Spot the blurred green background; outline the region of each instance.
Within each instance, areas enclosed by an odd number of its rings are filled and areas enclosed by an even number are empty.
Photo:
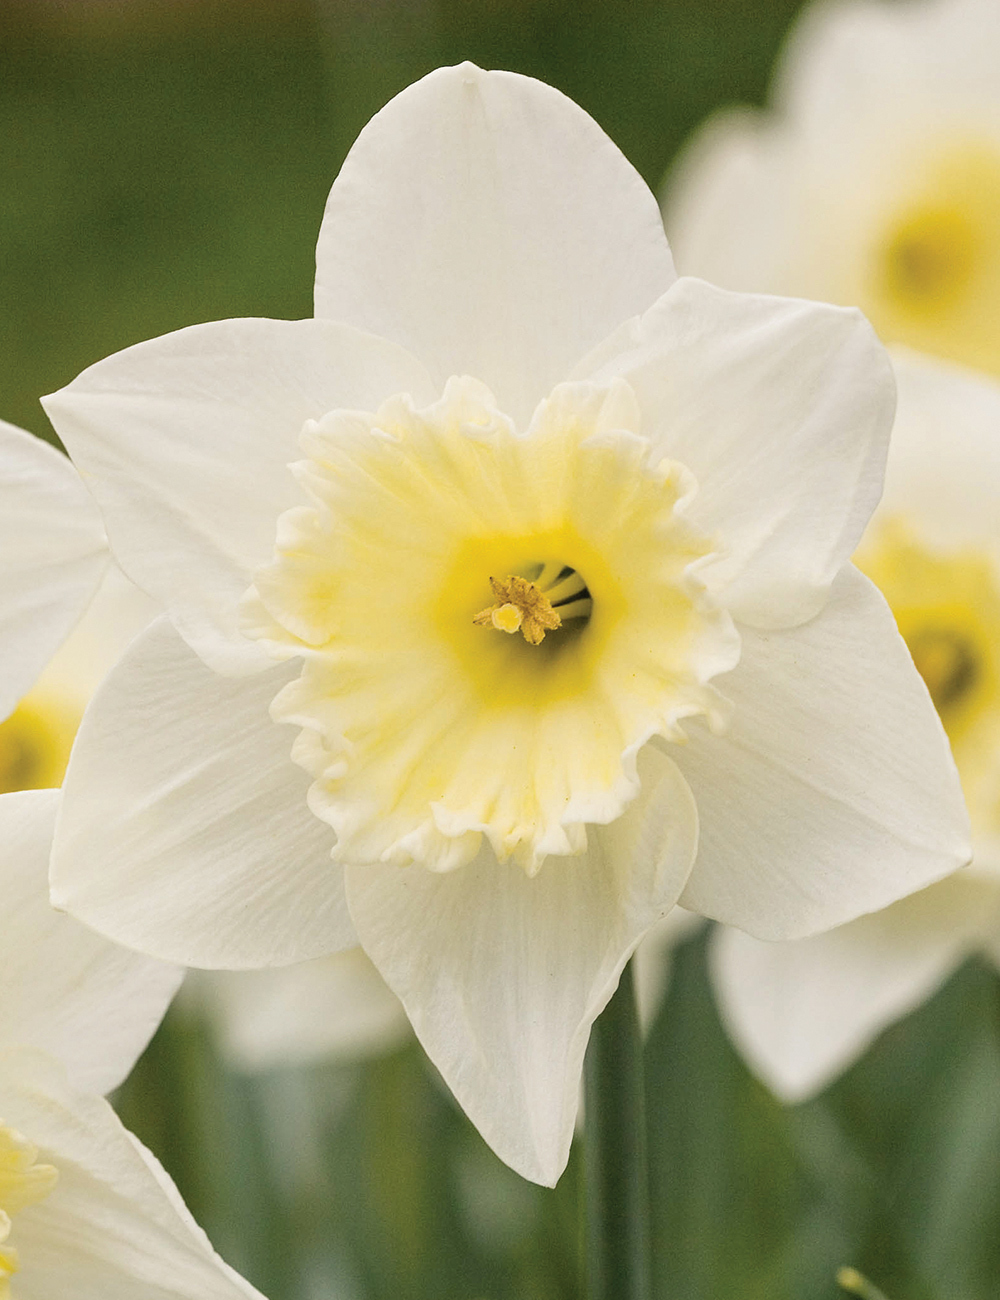
[[[193,322],[235,315],[310,315],[314,243],[329,184],[359,128],[393,93],[435,66],[466,58],[543,77],[584,105],[655,187],[687,132],[720,103],[762,102],[772,62],[799,0],[228,0],[1,0],[0,30],[0,415],[52,437],[37,400],[110,351]],[[817,1102],[784,1109],[746,1072],[721,1031],[706,980],[703,935],[676,952],[670,993],[647,1043],[656,1297],[683,1300],[833,1300],[838,1265],[860,1267],[894,1300],[996,1300],[1000,1283],[1000,985],[986,967],[971,962],[929,1004],[885,1034],[870,1054]],[[224,1255],[274,1300],[569,1300],[582,1296],[578,1155],[554,1193],[523,1183],[488,1152],[414,1045],[375,1062],[317,1065],[246,1079],[224,1067],[194,999],[174,1008],[117,1102],[124,1119],[166,1162],[194,1212]]]

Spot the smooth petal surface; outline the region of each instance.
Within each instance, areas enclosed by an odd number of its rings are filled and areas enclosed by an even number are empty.
[[[577,1107],[583,1058],[591,1026],[615,988],[623,966],[643,934],[672,907],[688,873],[697,838],[697,814],[686,785],[669,759],[647,747],[639,758],[642,792],[628,811],[610,826],[589,827],[587,853],[574,857],[550,857],[533,879],[513,864],[498,865],[489,849],[463,869],[441,875],[418,868],[356,866],[346,871],[350,908],[365,950],[404,1005],[419,1039],[467,1114],[496,1153],[524,1177],[552,1186],[566,1164]]]
[[[0,420],[0,719],[7,717],[85,610],[110,559],[100,513],[69,460],[42,440]]]
[[[113,551],[125,572],[169,611],[179,631],[200,656],[223,673],[261,670],[269,661],[238,629],[237,604],[250,585],[253,571],[271,557],[278,515],[301,498],[286,465],[299,457],[298,439],[305,422],[338,408],[374,409],[393,393],[410,392],[418,401],[435,398],[423,367],[398,347],[333,322],[247,319],[199,325],[129,348],[90,367],[65,388],[43,400],[45,408],[102,507]]]
[[[331,191],[317,249],[316,315],[348,322],[402,344],[425,362],[439,388],[453,374],[471,374],[492,388],[501,407],[524,429],[534,408],[586,353],[620,322],[646,309],[671,283],[675,274],[654,198],[632,166],[586,113],[555,89],[511,72],[486,72],[466,63],[435,71],[393,99],[362,131]]]
[[[965,871],[953,876],[877,912],[821,935],[787,943],[765,943],[728,926],[716,930],[710,950],[711,971],[718,1003],[729,1032],[754,1072],[784,1101],[799,1102],[822,1089],[861,1055],[878,1033],[924,1001],[977,945],[987,923],[1000,921],[1000,888]]]
[[[736,705],[731,726],[725,736],[711,736],[692,723],[690,744],[672,752],[696,796],[701,827],[698,858],[681,901],[684,906],[767,939],[798,938],[846,922],[926,886],[969,860],[968,819],[945,735],[881,595],[851,566],[836,581],[828,607],[816,618],[795,630],[769,634],[745,630],[742,662],[719,685]]]
[[[99,1093],[108,1092],[123,1080],[155,1030],[180,983],[182,971],[114,945],[50,905],[48,897],[48,863],[59,796],[57,789],[0,795],[0,881],[4,910],[4,940],[0,953],[0,1044],[28,1043],[53,1053],[65,1064],[75,1085]]]
[[[97,693],[83,720],[67,773],[52,858],[52,901],[104,934],[141,951],[188,965],[232,967],[280,965],[356,944],[346,910],[341,870],[328,860],[333,836],[306,806],[307,776],[289,760],[292,732],[270,721],[269,702],[291,675],[285,666],[250,679],[222,679],[205,667],[162,618],[137,639]]]
[[[783,627],[806,621],[821,609],[833,580],[854,549],[880,495],[894,408],[894,384],[888,357],[865,320],[856,311],[796,300],[733,294],[697,280],[681,279],[636,326],[635,347],[599,366],[599,377],[623,376],[633,388],[642,412],[642,432],[652,440],[655,455],[675,458],[694,472],[699,489],[687,512],[698,529],[717,539],[720,556],[698,573],[737,619],[757,627]]]
[[[962,367],[896,347],[890,351],[898,383],[899,402],[879,517],[901,517],[928,546],[945,550],[969,546],[992,553],[994,560],[1000,564],[1000,511],[997,500],[997,485],[1000,481],[1000,382]]]
[[[404,1010],[361,948],[352,949],[274,970],[199,973],[198,990],[214,1021],[221,1051],[234,1067],[249,1073],[327,1060],[350,1061],[387,1052],[406,1040],[411,1031]]]
[[[771,289],[784,278],[790,212],[787,196],[787,165],[780,136],[765,114],[748,108],[729,108],[714,113],[685,142],[672,165],[662,195],[664,223],[680,275],[697,276],[730,289],[755,292]]]
[[[156,1160],[121,1124],[106,1101],[70,1089],[57,1062],[41,1053],[20,1049],[0,1050],[0,1115],[39,1148],[39,1158],[58,1169],[58,1182],[45,1199],[16,1213],[13,1231],[21,1263],[13,1285],[18,1300],[188,1300],[262,1300],[261,1295],[223,1262],[188,1212],[171,1180]]]

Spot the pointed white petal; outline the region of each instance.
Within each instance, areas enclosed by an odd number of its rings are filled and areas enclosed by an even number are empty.
[[[405,1006],[418,1037],[467,1114],[499,1157],[528,1179],[552,1186],[565,1166],[577,1108],[583,1059],[591,1025],[612,994],[625,962],[644,933],[672,907],[688,873],[697,838],[697,814],[687,788],[671,761],[648,747],[639,757],[643,793],[617,822],[588,829],[589,849],[580,857],[550,857],[532,879],[511,861],[500,866],[487,849],[470,865],[443,875],[417,867],[359,866],[347,868],[348,897],[358,933],[367,952]]]
[[[996,884],[962,871],[886,908],[824,934],[786,943],[765,943],[735,929],[720,927],[713,937],[710,956],[714,988],[726,1026],[751,1067],[780,1098],[794,1103],[818,1092],[859,1057],[881,1031],[924,1001],[980,941],[985,917],[996,915],[1000,894]]]
[[[214,1021],[222,1053],[236,1069],[253,1072],[326,1060],[354,1060],[387,1052],[406,1040],[410,1031],[404,1010],[361,948],[352,949],[274,970],[194,972],[198,992]]]
[[[833,579],[854,550],[880,494],[894,407],[894,381],[887,356],[863,316],[852,310],[801,301],[729,293],[697,280],[681,279],[639,322],[635,347],[607,365],[601,376],[622,375],[634,389],[642,412],[642,432],[653,439],[654,454],[680,461],[694,472],[699,488],[688,510],[697,527],[716,538],[720,556],[699,573],[736,618],[757,627],[785,627],[810,618],[822,608]]]
[[[336,408],[375,409],[393,393],[410,392],[418,402],[437,398],[422,367],[398,347],[332,322],[247,319],[198,325],[130,348],[89,367],[68,386],[43,400],[45,408],[101,505],[114,553],[125,572],[164,606],[189,644],[219,671],[236,673],[263,669],[268,662],[259,646],[238,631],[237,604],[251,583],[253,571],[271,558],[278,514],[302,499],[286,466],[300,457],[298,439],[304,423]]]
[[[741,665],[718,683],[735,705],[731,729],[722,737],[691,724],[691,744],[672,752],[690,784],[698,804],[701,832],[698,858],[681,901],[684,906],[769,939],[796,938],[838,925],[930,884],[970,859],[967,815],[945,735],[881,595],[850,565],[835,582],[829,606],[812,621],[790,631],[767,634],[745,630]]]
[[[48,864],[59,794],[55,789],[0,795],[0,886],[4,909],[4,940],[0,956],[0,1044],[29,1043],[54,1053],[67,1067],[75,1084],[102,1094],[121,1083],[153,1034],[181,980],[181,970],[123,949],[50,906],[48,895]]]
[[[13,1286],[18,1300],[140,1300],[263,1300],[260,1294],[221,1260],[187,1210],[171,1180],[153,1156],[121,1124],[106,1101],[71,1089],[54,1059],[23,1048],[0,1051],[0,1116],[39,1148],[39,1160],[58,1169],[58,1182],[44,1199],[17,1212],[12,1233],[21,1261]]]
[[[673,270],[656,203],[638,174],[586,113],[552,87],[510,72],[485,72],[468,63],[434,72],[393,99],[362,131],[331,191],[317,249],[316,315],[351,323],[402,344],[425,362],[439,387],[453,374],[472,374],[492,388],[502,408],[524,428],[536,404],[568,375],[574,363],[623,320],[644,310],[673,281]]]
[[[85,610],[108,563],[107,544],[99,512],[69,460],[38,438],[0,420],[0,720],[12,711]]]
[[[141,951],[188,965],[233,967],[275,965],[301,960],[356,943],[344,901],[342,871],[329,860],[333,834],[306,808],[307,776],[288,758],[294,733],[270,721],[269,702],[292,674],[286,665],[252,678],[221,679],[203,665],[162,618],[140,636],[102,685],[84,717],[67,773],[52,858],[52,901],[106,935]]]

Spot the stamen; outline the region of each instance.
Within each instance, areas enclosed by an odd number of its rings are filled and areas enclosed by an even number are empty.
[[[479,612],[473,620],[476,625],[489,626],[512,635],[520,630],[528,644],[539,645],[547,632],[561,627],[562,620],[546,596],[535,583],[516,575],[499,580],[491,576],[490,581],[497,603]]]

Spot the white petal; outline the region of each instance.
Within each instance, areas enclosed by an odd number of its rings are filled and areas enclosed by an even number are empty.
[[[108,563],[107,545],[99,512],[69,460],[40,439],[0,420],[0,719],[10,713],[85,610]]]
[[[821,609],[833,580],[854,549],[880,494],[894,407],[894,383],[887,355],[857,311],[797,300],[733,294],[696,280],[682,279],[647,313],[638,327],[635,347],[607,365],[601,377],[623,375],[635,390],[642,413],[642,432],[652,438],[655,454],[678,460],[693,471],[699,486],[688,513],[699,528],[718,539],[720,557],[699,573],[735,617],[756,627],[784,627],[809,619]]]
[[[739,107],[716,112],[691,135],[672,164],[662,195],[664,223],[680,274],[699,277],[729,289],[756,292],[772,289],[781,282],[788,251],[788,226],[792,213],[787,199],[786,160],[777,131],[763,113]]]
[[[969,860],[968,821],[946,737],[881,595],[850,566],[835,583],[829,606],[814,620],[791,631],[767,634],[745,630],[741,665],[718,683],[735,704],[732,726],[725,736],[711,736],[692,723],[690,745],[672,752],[695,793],[701,828],[698,858],[681,901],[684,906],[768,939],[798,938],[845,922],[926,886]]]
[[[0,1044],[28,1043],[54,1053],[67,1067],[75,1084],[102,1094],[121,1083],[154,1032],[180,982],[182,971],[114,945],[50,906],[48,896],[48,864],[59,794],[55,789],[0,795],[0,888],[4,909],[4,940],[0,957]]]
[[[317,249],[316,315],[346,321],[402,344],[422,359],[440,387],[452,374],[471,374],[491,387],[502,408],[524,428],[536,404],[569,373],[574,363],[623,320],[646,309],[675,277],[655,201],[637,173],[589,116],[554,88],[514,73],[483,71],[467,63],[433,72],[392,100],[362,131],[331,191]]]
[[[897,378],[899,399],[886,473],[885,491],[877,516],[901,516],[931,548],[949,549],[970,546],[991,551],[1000,562],[1000,513],[997,496],[1000,485],[1000,382],[975,372],[897,347],[890,352]]]
[[[121,1124],[106,1101],[71,1090],[56,1062],[42,1054],[23,1049],[0,1050],[0,1116],[39,1148],[39,1160],[56,1166],[59,1177],[54,1189],[42,1200],[16,1213],[12,1235],[21,1259],[13,1288],[18,1300],[168,1300],[263,1300],[259,1293],[219,1259],[186,1208],[172,1182],[157,1161]]]
[[[409,1024],[401,1004],[387,986],[361,948],[352,949],[274,970],[227,972],[198,972],[197,990],[215,1023],[222,1054],[236,1069],[252,1072],[328,1060],[347,1061],[380,1054],[395,1048],[409,1037]]]
[[[634,963],[636,998],[640,1022],[644,1031],[649,1029],[659,1012],[669,987],[673,949],[706,923],[703,918],[676,905],[661,921],[654,925],[636,950]]]
[[[332,832],[306,808],[307,776],[288,758],[294,733],[270,721],[269,702],[291,675],[287,665],[249,679],[222,679],[205,667],[162,618],[140,636],[102,685],[84,717],[67,773],[52,858],[52,901],[106,935],[137,949],[187,965],[232,967],[278,965],[311,957],[356,943],[345,907],[342,872],[329,860]]]
[[[299,458],[298,439],[305,421],[337,408],[375,409],[388,395],[408,391],[420,402],[437,398],[421,366],[399,348],[332,322],[248,319],[195,326],[127,349],[94,365],[42,403],[100,503],[115,556],[127,574],[169,610],[181,634],[203,658],[222,672],[261,670],[268,662],[259,646],[238,631],[237,604],[252,581],[253,571],[272,557],[278,515],[301,499],[286,465]]]
[[[480,1133],[502,1159],[525,1177],[552,1186],[565,1166],[577,1108],[583,1059],[591,1025],[614,991],[622,968],[643,934],[672,907],[688,873],[697,837],[697,815],[688,790],[673,764],[648,747],[639,757],[643,791],[627,813],[609,826],[588,828],[589,848],[581,857],[550,857],[533,879],[511,862],[500,866],[487,849],[470,865],[445,875],[418,868],[351,866],[346,873],[350,906],[363,946],[404,1005],[420,1041]]]
[[[765,943],[730,927],[716,930],[710,951],[712,977],[720,1009],[730,1034],[752,1068],[780,1098],[794,1103],[816,1093],[851,1064],[882,1030],[928,998],[980,940],[985,916],[996,913],[1000,895],[996,885],[962,871],[879,912],[819,935],[787,943]]]

